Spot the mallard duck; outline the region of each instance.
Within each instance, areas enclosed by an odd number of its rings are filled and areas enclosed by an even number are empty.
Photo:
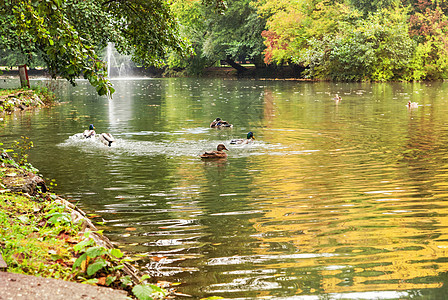
[[[101,133],[99,136],[100,141],[104,144],[110,147],[111,147],[112,143],[116,141],[115,140],[113,136],[109,133]]]
[[[96,134],[94,129],[95,129],[94,125],[92,124],[90,124],[89,127],[89,129],[84,131],[83,134],[84,138],[88,138],[95,137],[95,133]]]
[[[228,154],[223,151],[224,150],[228,151],[224,144],[219,144],[217,147],[217,151],[207,151],[201,155],[199,156],[203,159],[211,159],[226,158]]]
[[[230,142],[230,144],[247,144],[251,142],[255,139],[252,131],[247,133],[247,138],[245,139],[232,139]]]
[[[337,102],[341,101],[342,99],[342,97],[337,94],[336,93],[334,98],[331,99],[334,100]]]
[[[218,128],[229,127],[233,127],[233,125],[228,123],[228,122],[223,120],[220,118],[216,118],[215,120],[210,123],[210,128]]]
[[[418,103],[416,102],[407,101],[409,102],[407,104],[408,108],[416,108],[418,107]]]

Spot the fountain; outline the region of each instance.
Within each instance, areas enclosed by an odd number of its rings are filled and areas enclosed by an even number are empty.
[[[131,69],[132,63],[130,56],[126,55],[122,55],[117,52],[112,42],[109,42],[106,48],[106,53],[105,58],[107,66],[107,72],[108,78],[123,78],[128,77],[132,75]]]

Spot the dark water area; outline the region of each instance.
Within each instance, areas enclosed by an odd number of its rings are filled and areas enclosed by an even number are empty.
[[[205,79],[177,79],[113,80],[116,90],[112,100],[97,96],[94,89],[82,80],[75,88],[60,80],[52,85],[65,103],[55,107],[6,117],[0,128],[0,141],[7,145],[25,135],[35,143],[28,159],[45,177],[56,180],[54,190],[82,208],[85,212],[100,215],[93,220],[105,222],[100,227],[123,251],[133,254],[138,265],[157,279],[180,283],[178,290],[195,298],[218,296],[231,299],[443,299],[447,293],[448,275],[448,83],[389,83],[385,84]],[[75,134],[86,130],[89,124],[94,124],[97,132],[111,132],[118,141],[110,148],[94,140],[81,139]],[[198,155],[212,149],[223,142],[229,150],[227,159],[222,161],[201,161]],[[208,128],[209,124],[216,116],[228,121],[235,127],[221,130]],[[254,132],[256,140],[249,145],[230,145],[232,138],[244,138],[249,130]],[[407,109],[408,100],[420,103],[417,108]],[[337,92],[343,100],[336,104],[332,99]],[[8,81],[0,83],[4,88],[15,83]],[[36,79],[32,84],[49,84]]]

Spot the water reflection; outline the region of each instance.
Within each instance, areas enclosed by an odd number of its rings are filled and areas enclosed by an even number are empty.
[[[98,96],[85,82],[74,88],[61,84],[57,89],[68,103],[54,108],[25,113],[8,119],[7,126],[0,128],[1,139],[7,143],[22,135],[30,136],[36,147],[29,158],[45,176],[56,179],[58,191],[87,211],[98,213],[106,223],[102,228],[127,251],[139,254],[138,264],[159,279],[182,282],[178,289],[197,298],[215,295],[230,298],[318,299],[323,297],[356,299],[443,298],[447,281],[447,204],[447,83],[340,84],[274,81],[171,79],[150,79],[114,83],[117,91],[112,101]],[[112,148],[73,137],[90,123],[113,134],[118,140]],[[214,147],[223,142],[229,149],[227,161],[203,162],[197,155]],[[231,121],[235,128],[223,130],[209,129],[208,124],[217,117]],[[229,145],[230,139],[243,137],[249,131],[253,131],[257,139],[249,145]],[[407,100],[420,103],[417,109],[407,110]],[[332,99],[336,93],[343,97],[338,106]]]

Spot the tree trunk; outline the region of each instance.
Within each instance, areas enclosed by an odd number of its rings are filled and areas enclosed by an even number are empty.
[[[267,67],[266,66],[265,62],[264,64],[263,56],[261,54],[256,56],[252,59],[252,63],[254,64],[256,69],[263,68]]]
[[[20,66],[19,67],[19,75],[22,89],[24,87],[30,88],[29,78],[28,77],[27,67],[26,65],[22,65]]]
[[[225,60],[231,67],[235,68],[238,72],[239,73],[241,73],[247,71],[248,69],[235,62],[234,60],[229,57],[231,56],[227,56],[226,60]]]

